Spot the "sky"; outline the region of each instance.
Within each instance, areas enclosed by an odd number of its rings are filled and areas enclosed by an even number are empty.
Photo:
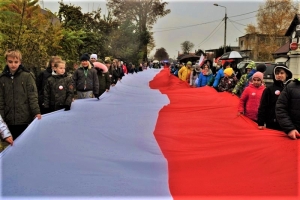
[[[252,24],[256,25],[256,16],[259,5],[263,5],[265,1],[264,0],[232,1],[220,0],[216,1],[210,0],[203,1],[203,0],[186,1],[182,0],[164,0],[164,2],[169,2],[166,8],[171,10],[171,13],[164,17],[158,19],[152,30],[154,33],[155,47],[150,54],[150,56],[155,54],[156,49],[163,47],[165,48],[170,57],[173,58],[177,57],[178,51],[182,52],[180,44],[185,41],[190,41],[195,45],[191,52],[200,49],[205,50],[218,48],[224,45],[224,30],[225,24],[224,22],[225,10],[227,10],[227,18],[226,45],[234,46],[238,46],[238,38],[245,35],[245,28],[247,24]],[[62,0],[66,4],[70,4],[82,7],[82,13],[93,11],[101,7],[102,15],[107,13],[106,5],[106,1],[102,0]],[[58,0],[43,0],[43,6],[40,0],[41,6],[50,10],[53,12],[58,12],[59,7]],[[220,6],[214,6],[213,4],[219,4]]]

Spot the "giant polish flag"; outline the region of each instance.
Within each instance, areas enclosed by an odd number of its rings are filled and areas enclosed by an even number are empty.
[[[218,93],[209,87],[197,88],[190,88],[188,84],[171,75],[168,70],[151,69],[139,73],[126,75],[115,87],[101,96],[99,101],[95,99],[75,100],[70,111],[59,111],[45,115],[41,120],[35,120],[15,142],[13,146],[6,149],[1,155],[1,199],[176,199],[205,199],[210,200],[269,199],[296,200],[300,199],[299,188],[299,140],[289,140],[283,132],[271,130],[258,130],[257,125],[247,118],[237,115],[238,98],[227,93]]]

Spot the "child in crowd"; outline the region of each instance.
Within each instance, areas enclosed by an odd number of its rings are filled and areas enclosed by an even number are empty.
[[[276,118],[275,109],[276,103],[279,96],[286,85],[292,77],[292,72],[284,65],[279,64],[274,67],[273,72],[274,76],[273,77],[273,85],[270,86],[265,89],[262,95],[259,108],[258,111],[258,129],[262,129],[264,128],[264,124],[266,124],[266,128],[268,128],[278,130],[282,130]]]
[[[212,77],[213,75],[211,69],[210,70],[209,65],[205,64],[202,66],[202,70],[198,77],[197,87],[203,87],[207,85],[209,81]]]
[[[97,93],[101,96],[104,92],[109,92],[111,84],[111,78],[110,78],[107,66],[99,62],[94,62],[94,66],[97,72],[97,74],[99,82],[99,93]]]
[[[239,105],[238,110],[238,115],[243,114],[247,117],[256,122],[257,122],[258,109],[263,91],[264,91],[265,87],[263,84],[263,73],[259,72],[257,72],[253,74],[252,79],[252,84],[251,84],[247,87],[246,87],[241,96]]]
[[[99,93],[98,95],[99,89],[99,83],[98,79],[97,72],[93,67],[89,60],[90,60],[89,56],[87,54],[83,54],[80,58],[81,66],[74,72],[73,76],[74,84],[76,88],[77,94],[78,99],[91,98],[95,97],[99,99]]]
[[[223,72],[224,76],[220,81],[219,85],[218,86],[218,91],[221,92],[232,92],[232,91],[234,88],[238,80],[237,79],[235,76],[233,69],[230,67],[228,68],[226,68]]]
[[[187,66],[182,66],[180,70],[178,72],[178,76],[180,80],[185,81],[189,83],[190,79],[191,70],[192,64],[192,62],[188,61],[186,65]]]
[[[37,83],[38,97],[41,114],[45,114],[46,112],[44,109],[44,89],[47,82],[47,79],[51,76],[54,69],[54,65],[57,61],[61,60],[61,57],[57,56],[51,56],[48,65],[48,67],[38,75],[36,85]]]
[[[242,75],[232,92],[232,94],[236,95],[240,97],[240,96],[248,83],[248,82],[252,75],[256,72],[256,66],[254,61],[251,61],[246,67],[246,73]],[[250,75],[251,73],[251,76]]]
[[[13,138],[8,128],[1,115],[0,116],[0,133],[1,139],[2,139],[8,143],[9,144],[13,145]]]
[[[0,77],[0,114],[7,125],[14,139],[16,139],[27,127],[33,120],[35,118],[41,119],[41,115],[38,103],[38,95],[34,75],[28,70],[21,65],[22,56],[20,51],[16,50],[8,50],[4,56],[6,61],[6,65]]]
[[[66,111],[70,110],[73,97],[74,97],[74,91],[72,78],[67,76],[65,72],[65,61],[60,60],[62,61],[57,61],[54,65],[54,69],[52,73],[52,76],[48,78],[47,83],[44,90],[44,107],[50,112],[65,108],[65,112]]]
[[[291,139],[295,139],[300,138],[300,78],[298,78],[286,85],[279,97],[276,103],[276,109],[275,107],[276,117],[278,121],[278,122],[282,129]]]
[[[193,69],[191,73],[190,80],[190,86],[192,87],[196,87],[197,85],[199,75],[201,72],[201,68],[198,64],[197,66],[193,65],[192,69]]]
[[[230,68],[230,64],[229,62],[225,62],[223,66],[223,67],[220,68],[217,72],[213,81],[213,88],[215,88],[218,92],[218,87],[222,78],[224,77],[224,70],[228,68]],[[233,72],[233,69],[232,70]]]

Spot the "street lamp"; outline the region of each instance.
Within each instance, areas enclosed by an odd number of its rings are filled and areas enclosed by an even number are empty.
[[[214,4],[212,5],[217,6],[225,8],[225,19],[224,17],[225,21],[225,25],[224,36],[224,53],[226,53],[226,36],[227,22],[227,8],[224,6],[218,4]]]

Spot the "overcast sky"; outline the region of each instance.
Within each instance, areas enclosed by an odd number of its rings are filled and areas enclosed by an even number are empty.
[[[224,21],[222,21],[225,15],[225,8],[212,5],[215,3],[227,7],[227,14],[228,18],[227,23],[227,34],[226,44],[232,46],[238,46],[238,37],[245,35],[245,28],[247,24],[256,24],[256,15],[260,5],[264,4],[264,0],[233,1],[193,0],[195,1],[163,0],[170,3],[166,7],[171,10],[171,13],[164,17],[159,19],[158,20],[153,29],[155,42],[156,46],[151,53],[152,56],[157,48],[164,47],[171,58],[177,57],[177,52],[181,50],[180,44],[187,40],[195,44],[193,52],[199,48],[203,50],[218,48],[224,44]],[[106,1],[102,0],[80,0],[64,0],[63,2],[67,4],[71,3],[72,4],[81,7],[83,13],[101,8],[104,15],[107,12],[106,7]],[[44,0],[44,7],[54,12],[58,12],[59,7],[58,0]]]

